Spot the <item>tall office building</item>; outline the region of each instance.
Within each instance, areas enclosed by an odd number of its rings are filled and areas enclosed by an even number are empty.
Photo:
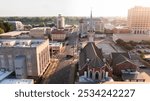
[[[65,18],[63,16],[62,17],[60,13],[57,18],[57,28],[60,29],[65,27]]]
[[[137,6],[128,10],[128,25],[131,32],[135,34],[150,34],[150,7],[141,7]]]
[[[88,26],[87,21],[84,20],[86,19],[80,19],[79,22],[79,30],[80,36],[81,38],[85,36],[87,36]]]
[[[97,19],[93,22],[95,22],[95,32],[105,33],[104,32],[104,24],[101,18],[99,19]]]

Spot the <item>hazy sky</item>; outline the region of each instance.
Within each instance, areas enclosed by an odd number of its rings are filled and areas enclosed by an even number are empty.
[[[59,13],[65,16],[89,16],[90,12],[91,7],[93,11],[93,16],[127,16],[128,9],[135,6],[135,5],[142,6],[150,6],[150,0],[0,0],[0,16],[55,16],[59,14]]]

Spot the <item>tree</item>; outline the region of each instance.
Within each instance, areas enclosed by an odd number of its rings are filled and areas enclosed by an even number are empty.
[[[4,31],[1,27],[0,30],[0,34],[4,33]]]
[[[9,22],[0,21],[0,28],[3,29],[4,32],[8,32],[13,30],[13,26],[8,23]]]
[[[117,39],[116,42],[118,45],[122,46],[126,45],[126,41],[125,43],[122,39]]]
[[[128,43],[133,46],[136,46],[137,43],[133,41],[129,41]]]
[[[125,46],[124,44],[124,48],[126,48],[128,50],[132,50],[133,48],[134,47],[130,44],[126,44]]]
[[[5,27],[4,31],[7,32],[12,31],[13,30],[13,26],[7,22],[5,22],[3,23]]]

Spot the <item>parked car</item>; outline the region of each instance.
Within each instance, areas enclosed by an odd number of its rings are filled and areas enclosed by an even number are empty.
[[[66,57],[66,59],[70,59],[74,57],[71,55],[66,55],[65,59]]]
[[[144,69],[148,68],[144,65],[140,65],[139,68]]]

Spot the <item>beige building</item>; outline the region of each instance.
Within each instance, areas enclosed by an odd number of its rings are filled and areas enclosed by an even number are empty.
[[[150,30],[150,7],[135,7],[128,10],[128,23],[129,29],[130,29],[132,33],[137,34],[149,34]]]
[[[99,19],[95,21],[95,32],[105,33],[104,32],[104,24],[102,20],[100,19]]]
[[[63,43],[57,42],[51,42],[50,44],[49,42],[49,46],[50,50],[54,52],[54,51],[60,53],[64,51],[65,47],[64,45],[63,47]]]
[[[50,59],[49,46],[49,40],[35,39],[30,40],[28,39],[1,39],[0,42],[0,70],[3,70],[14,71],[16,75],[16,78],[23,79],[25,79],[29,77],[37,77],[41,76],[49,64]]]
[[[146,34],[133,34],[131,33],[125,34],[119,33],[121,34],[113,34],[113,38],[112,36],[114,42],[116,42],[116,40],[121,39],[126,42],[133,41],[137,42],[141,42],[142,40],[149,41],[150,39],[150,35]]]
[[[52,29],[51,35],[51,39],[54,41],[64,41],[66,39],[67,35],[64,30],[65,29],[54,29],[53,31]]]
[[[35,27],[37,28],[32,28],[30,31],[29,35],[34,38],[43,38],[47,37],[50,33],[51,32],[51,28],[49,27]]]

